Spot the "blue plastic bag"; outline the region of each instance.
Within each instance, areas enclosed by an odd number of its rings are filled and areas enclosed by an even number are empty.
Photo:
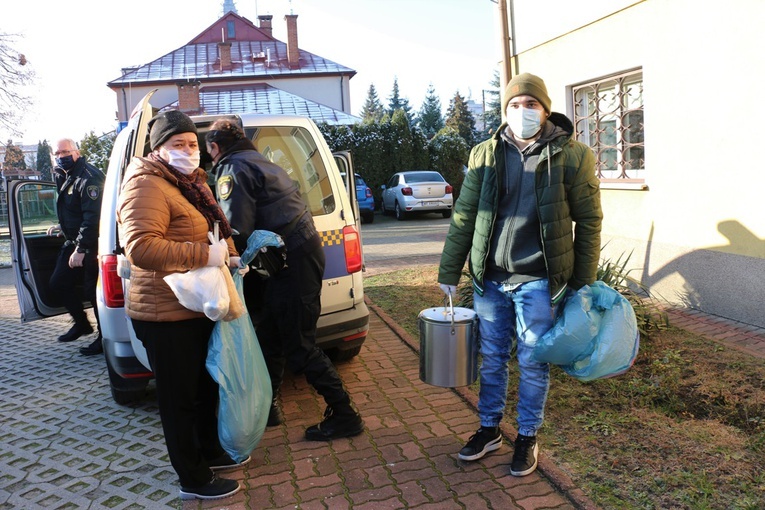
[[[216,322],[208,347],[206,367],[211,376],[219,385],[218,429],[221,446],[236,462],[243,462],[256,447],[263,435],[272,399],[271,381],[249,312],[238,318],[228,322]],[[259,249],[265,246],[279,246],[283,244],[281,238],[272,232],[259,230],[250,235],[247,248],[240,258],[244,264],[249,264]],[[232,278],[243,303],[243,276],[236,271]]]
[[[577,293],[566,300],[562,313],[551,330],[540,339],[535,346],[534,356],[537,361],[558,365],[569,375],[583,381],[615,376],[623,373],[632,366],[639,350],[639,332],[634,311],[628,300],[618,292],[601,281],[596,281],[592,285],[582,287]]]

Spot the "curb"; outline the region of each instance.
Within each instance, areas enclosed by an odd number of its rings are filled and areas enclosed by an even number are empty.
[[[571,501],[574,506],[581,510],[599,510],[598,506],[586,496],[584,492],[576,486],[571,478],[542,453],[539,453],[538,462],[538,469],[550,482],[552,486]],[[416,341],[386,313],[378,306],[372,302],[366,294],[364,298],[367,305],[406,345],[419,355],[420,346],[418,341]],[[456,388],[448,388],[456,394],[464,401],[477,413],[478,397],[464,386]],[[506,440],[512,442],[518,433],[516,429],[503,421],[500,425],[500,429]]]

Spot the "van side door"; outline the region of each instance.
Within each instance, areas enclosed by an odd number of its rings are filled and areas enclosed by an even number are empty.
[[[58,254],[65,240],[63,237],[48,236],[47,229],[58,224],[56,205],[58,194],[54,182],[31,180],[8,181],[8,197],[9,228],[11,240],[11,257],[22,322],[26,322],[67,313],[62,305],[53,295],[49,286],[49,280],[54,270]]]

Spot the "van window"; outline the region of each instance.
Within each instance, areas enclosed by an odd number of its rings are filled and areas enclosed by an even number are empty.
[[[22,230],[25,237],[32,235],[46,235],[48,228],[58,223],[56,208],[56,201],[57,195],[55,189],[51,186],[29,183],[22,186],[17,193],[18,211]]]
[[[308,130],[297,127],[260,127],[252,134],[247,130],[256,149],[267,159],[283,168],[298,185],[304,200],[313,216],[328,214],[334,211],[336,205],[327,171],[314,139]]]

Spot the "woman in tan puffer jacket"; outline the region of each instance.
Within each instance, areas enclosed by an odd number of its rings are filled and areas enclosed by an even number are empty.
[[[117,207],[121,241],[132,267],[126,307],[137,337],[144,345],[155,376],[159,409],[170,460],[179,477],[181,499],[214,499],[229,496],[241,490],[237,481],[214,477],[215,472],[239,467],[250,459],[238,464],[225,453],[219,442],[216,415],[219,387],[205,369],[208,342],[215,323],[202,314],[183,307],[163,278],[169,274],[209,266],[222,266],[228,259],[233,267],[238,266],[239,260],[231,238],[231,229],[206,182],[207,175],[199,166],[200,157],[196,128],[192,120],[180,111],[168,111],[155,116],[149,123],[152,152],[145,158],[135,158],[128,167]],[[217,222],[225,242],[209,244],[208,235]]]

